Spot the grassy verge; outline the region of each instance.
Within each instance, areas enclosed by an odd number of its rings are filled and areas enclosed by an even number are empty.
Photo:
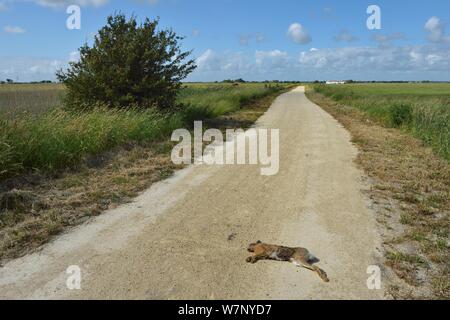
[[[209,88],[198,88],[203,93],[196,98],[189,96],[189,112],[176,114],[170,119],[161,118],[150,111],[144,114],[131,111],[127,114],[105,112],[101,115],[97,112],[77,115],[75,118],[68,114],[68,121],[55,121],[64,133],[68,135],[67,141],[76,146],[86,144],[89,140],[98,141],[97,137],[110,144],[94,150],[108,150],[97,153],[84,152],[83,156],[75,159],[76,166],[71,169],[53,170],[51,176],[44,174],[40,169],[38,174],[29,174],[7,179],[0,183],[0,261],[10,259],[27,253],[37,248],[67,228],[82,223],[106,210],[128,201],[155,182],[168,177],[179,168],[171,163],[170,156],[173,145],[169,140],[172,128],[181,128],[181,125],[192,126],[190,121],[210,118],[207,122],[210,127],[223,128],[245,128],[249,126],[266,111],[274,98],[289,87],[268,87],[261,85],[254,90],[249,90],[243,84],[241,87],[212,85],[216,91],[223,91],[216,96],[217,100],[205,100],[203,92]],[[239,90],[244,90],[245,98],[235,100]],[[66,132],[63,128],[71,128],[74,118],[78,126],[73,127],[74,135],[70,129]],[[228,107],[219,111],[215,110],[215,104]],[[83,131],[90,128],[94,132],[84,135]],[[190,85],[187,89],[195,91],[197,85]],[[53,111],[42,116],[52,118]],[[80,140],[71,143],[70,137]],[[127,120],[128,125],[124,128],[123,120]],[[40,116],[34,121],[43,121]],[[79,134],[86,137],[79,139]]]
[[[388,127],[404,129],[423,141],[426,145],[431,146],[435,152],[450,161],[450,84],[443,83],[441,84],[359,84],[340,86],[331,86],[319,85],[314,87],[316,91],[344,105],[351,106],[363,111],[373,119]]]
[[[387,126],[383,126],[384,122],[365,110],[339,103],[319,93],[309,90],[308,97],[334,116],[351,132],[354,142],[360,151],[356,162],[368,173],[372,188],[369,194],[382,236],[385,255],[386,273],[393,281],[389,291],[394,298],[417,298],[450,299],[450,245],[449,241],[450,221],[449,217],[450,207],[450,167],[448,162],[439,157],[419,140],[411,136],[408,132]]]
[[[163,115],[154,110],[141,111],[137,110],[111,110],[100,108],[86,112],[76,112],[55,108],[37,115],[26,113],[18,117],[0,119],[0,180],[30,171],[52,172],[59,169],[72,168],[80,163],[89,156],[94,156],[116,147],[130,142],[137,143],[156,141],[167,138],[174,129],[188,126],[195,120],[214,118],[237,110],[242,106],[252,101],[282,90],[283,86],[270,86],[259,84],[237,85],[188,85],[182,89],[178,100],[185,107],[171,116]]]
[[[38,170],[48,172],[67,167],[73,167],[79,163],[88,155],[95,155],[130,141],[139,142],[145,140],[155,140],[167,135],[172,123],[165,121],[156,111],[116,110],[98,109],[94,111],[76,113],[60,109],[56,109],[38,116],[24,115],[17,119],[9,121],[3,121],[0,131],[0,139],[2,146],[0,150],[0,163],[2,163],[2,170],[0,177],[10,177],[31,170]]]

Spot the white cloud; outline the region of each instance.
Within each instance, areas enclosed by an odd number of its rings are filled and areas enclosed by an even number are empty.
[[[396,33],[389,34],[385,35],[381,34],[376,34],[371,37],[372,40],[377,42],[380,44],[378,45],[384,46],[388,45],[393,41],[398,40],[405,39],[405,35],[402,33],[398,32]]]
[[[208,49],[196,59],[197,66],[199,71],[204,72],[216,72],[218,71],[223,72],[226,74],[243,72],[248,68],[249,64],[247,60],[242,53],[237,52],[233,52],[215,53],[212,49]]]
[[[289,26],[287,34],[294,42],[301,44],[305,44],[311,42],[312,40],[311,36],[309,34],[301,24],[297,23],[294,23]]]
[[[243,53],[237,52],[231,52],[227,51],[222,53],[218,53],[210,49],[208,49],[196,59],[197,67],[196,73],[200,73],[212,75],[217,74],[223,74],[223,78],[232,77],[238,78],[246,75],[258,73],[269,73],[283,70],[294,61],[287,53],[279,50],[265,51],[255,51],[254,60],[247,58]]]
[[[436,54],[428,54],[425,59],[426,59],[427,63],[431,66],[437,64],[443,60],[444,59],[443,56]]]
[[[412,50],[409,55],[410,59],[411,62],[413,63],[420,62],[423,56],[422,55],[420,52],[415,52],[417,51]]]
[[[151,5],[155,5],[160,2],[159,1],[159,0],[142,0],[145,2]]]
[[[249,44],[250,42],[254,40],[256,43],[260,43],[264,42],[266,38],[264,34],[260,32],[256,32],[258,33],[246,34],[241,34],[239,37],[239,41],[240,45],[244,46]]]
[[[9,78],[14,80],[27,82],[27,81],[56,80],[56,71],[62,68],[68,68],[68,61],[75,61],[79,59],[78,52],[75,51],[70,53],[67,59],[36,58],[32,57],[0,57],[0,80]]]
[[[3,2],[5,9],[7,3],[30,2],[34,3],[38,5],[53,8],[62,8],[66,7],[70,5],[89,6],[100,7],[108,4],[111,0],[3,0],[0,4],[0,8],[2,7],[1,5]]]
[[[344,30],[339,33],[339,34],[334,37],[335,40],[339,42],[354,42],[358,40],[358,38],[347,31],[345,30]]]
[[[82,7],[86,7],[90,6],[95,7],[101,7],[109,4],[112,0],[0,0],[0,11],[8,10],[9,4],[23,2],[34,3],[37,5],[57,9],[62,9],[67,7],[70,5],[78,5]],[[156,5],[160,0],[132,0],[135,2],[151,5]]]
[[[255,37],[255,39],[257,43],[260,43],[265,41],[266,39],[266,38],[265,34],[261,33],[262,32],[258,32],[254,35]]]
[[[450,35],[445,35],[445,27],[438,17],[434,16],[433,15],[426,23],[424,28],[428,33],[428,39],[432,42],[450,42]]]
[[[35,64],[30,67],[29,66],[29,71],[33,74],[42,75],[46,74],[50,74],[53,75],[56,71],[57,70],[62,67],[63,63],[62,61],[56,60],[38,60],[34,62],[37,64]]]
[[[81,6],[89,6],[100,7],[108,4],[111,0],[25,0],[27,1],[31,1],[43,6],[52,7],[63,7],[74,4]],[[133,0],[136,2],[152,5],[156,5],[160,0]],[[24,1],[22,0],[10,0],[11,2],[16,1]]]
[[[279,69],[280,68],[285,68],[289,61],[289,57],[288,53],[279,50],[265,51],[259,51],[257,50],[255,54],[255,62],[257,66],[267,68],[270,70],[275,68]]]
[[[63,7],[75,4],[75,5],[84,6],[92,6],[99,7],[109,3],[109,0],[31,0],[34,2],[38,4],[43,6],[54,7]]]
[[[450,52],[446,46],[438,45],[428,45],[426,46],[375,47],[320,48],[311,48],[302,52],[297,56],[281,50],[255,51],[253,56],[238,52],[227,51],[223,52],[216,52],[211,49],[205,51],[196,59],[198,67],[189,78],[190,81],[212,81],[217,80],[243,78],[247,80],[268,80],[272,79],[289,80],[308,80],[340,78],[346,79],[371,80],[422,80],[426,79],[435,80],[449,80],[446,70],[450,70]],[[68,55],[66,59],[46,59],[11,57],[0,57],[0,80],[9,78],[21,81],[55,80],[55,72],[61,68],[66,68],[69,61],[76,61],[79,54],[75,51]]]
[[[6,33],[15,34],[25,33],[26,31],[26,30],[20,27],[16,26],[9,26],[9,25],[4,27],[4,30]]]
[[[378,46],[335,48],[311,48],[302,52],[296,57],[280,50],[256,51],[253,59],[239,52],[226,52],[218,53],[210,49],[204,52],[197,60],[198,68],[189,79],[196,81],[204,81],[221,80],[229,78],[243,78],[247,80],[265,80],[269,79],[292,80],[310,80],[334,78],[365,80],[449,80],[446,70],[450,70],[450,52],[447,48],[440,45],[419,45],[417,46],[392,46],[386,47]]]
[[[79,51],[74,51],[70,53],[69,58],[69,62],[78,62],[80,59],[80,55]]]
[[[3,57],[0,60],[0,79],[10,78],[19,81],[32,81],[51,80],[55,80],[55,75],[56,71],[65,65],[65,62],[57,59],[43,59],[20,57],[7,58]]]
[[[380,71],[388,72],[393,71],[405,72],[418,71],[438,71],[450,69],[450,51],[430,46],[417,46],[413,47],[407,46],[402,47],[391,47],[387,48],[373,47],[355,47],[324,49],[315,51],[303,52],[300,54],[299,61],[302,66],[306,68],[333,70],[339,72],[350,72],[357,71],[364,72],[369,74],[373,72]]]
[[[242,34],[239,37],[239,44],[243,46],[248,45],[250,41],[251,37],[250,35]]]
[[[136,2],[142,3],[144,4],[155,5],[160,2],[158,1],[160,0],[134,0]]]
[[[208,49],[201,55],[196,59],[197,68],[201,70],[206,70],[211,69],[212,64],[213,65],[215,65],[220,62],[218,61],[213,61],[217,58],[214,57],[215,53],[211,50],[213,49]]]

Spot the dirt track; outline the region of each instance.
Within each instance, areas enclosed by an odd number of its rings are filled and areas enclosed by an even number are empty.
[[[274,176],[260,176],[260,166],[193,166],[178,172],[173,178],[154,185],[133,203],[106,213],[90,222],[71,231],[44,247],[42,251],[11,262],[0,269],[0,298],[13,298],[179,299],[378,299],[383,297],[383,290],[367,290],[367,266],[379,263],[379,242],[373,214],[361,192],[365,187],[361,179],[361,173],[352,162],[357,152],[350,142],[349,133],[333,118],[306,98],[301,87],[279,97],[265,115],[258,121],[257,126],[280,129],[280,172]],[[247,245],[259,239],[270,243],[306,247],[322,260],[317,264],[328,273],[331,283],[325,284],[315,274],[287,263],[263,261],[253,265],[245,263]],[[66,269],[71,265],[80,265],[82,273],[82,291],[69,291],[66,286]]]

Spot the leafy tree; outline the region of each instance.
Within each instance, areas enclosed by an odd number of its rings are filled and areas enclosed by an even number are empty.
[[[66,104],[71,107],[80,108],[88,108],[98,104],[103,104],[109,107],[137,107],[144,108],[155,106],[162,110],[167,110],[174,106],[177,92],[181,85],[181,80],[196,68],[194,60],[187,60],[192,51],[183,52],[178,42],[183,39],[171,30],[157,30],[159,19],[154,20],[146,19],[144,23],[138,24],[134,15],[128,21],[124,14],[116,14],[108,17],[106,25],[99,31],[91,48],[86,42],[79,50],[80,56],[79,61],[71,62],[69,68],[65,71],[61,70],[57,71],[57,78],[66,85],[68,92],[66,98]]]

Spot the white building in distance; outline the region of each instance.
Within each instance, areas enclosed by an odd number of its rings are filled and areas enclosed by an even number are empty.
[[[326,81],[327,86],[328,85],[339,84],[345,84],[346,82],[347,81],[332,80],[328,80],[330,81]]]

